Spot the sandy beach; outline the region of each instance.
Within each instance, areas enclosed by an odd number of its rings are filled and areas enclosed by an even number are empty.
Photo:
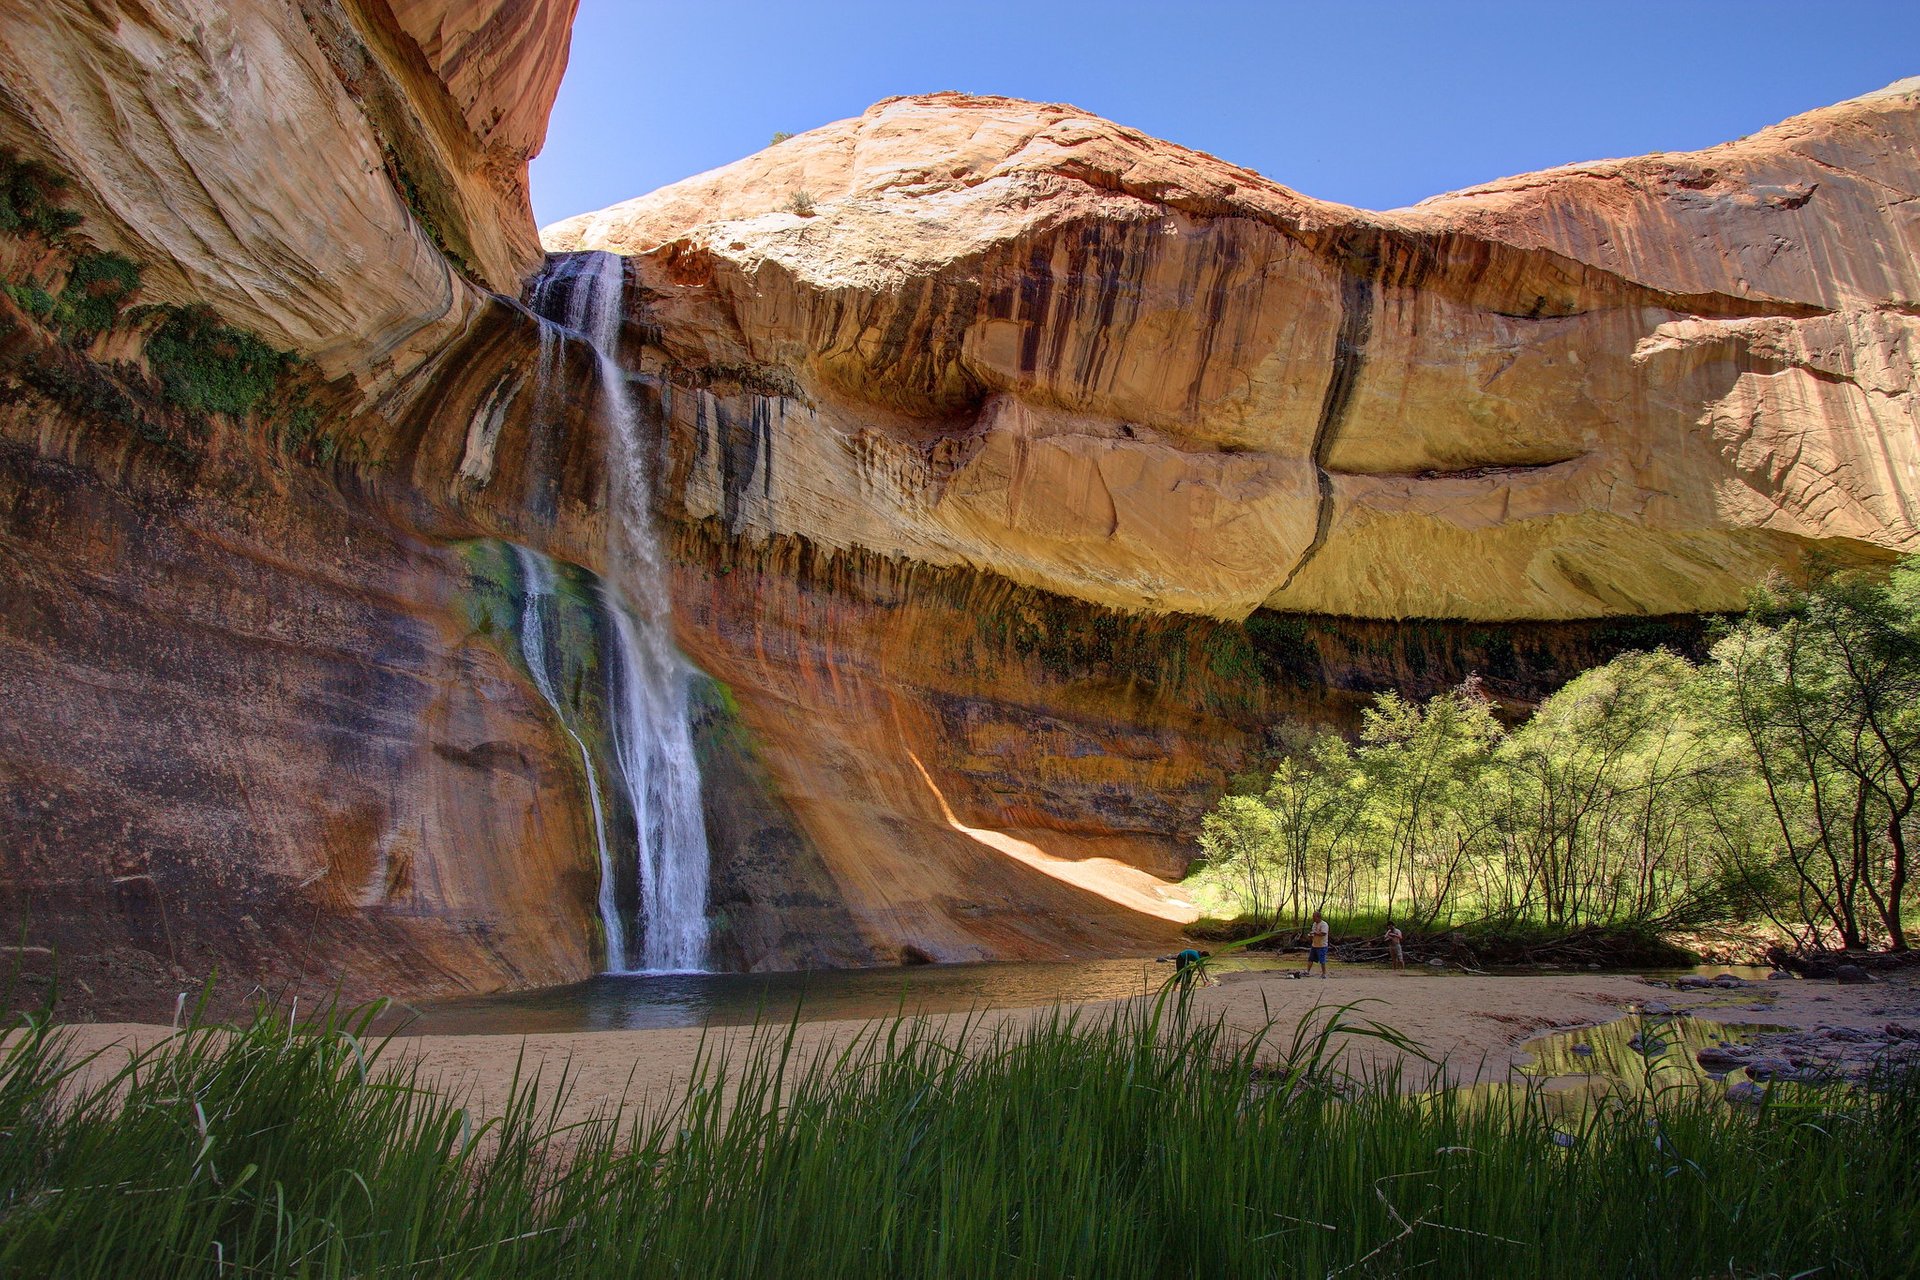
[[[1319,1008],[1353,1003],[1352,1017],[1390,1026],[1442,1064],[1449,1083],[1503,1080],[1526,1059],[1525,1042],[1550,1032],[1594,1026],[1632,1015],[1649,1002],[1700,1017],[1809,1031],[1820,1027],[1879,1033],[1890,1023],[1910,1022],[1920,1015],[1920,985],[1907,973],[1858,987],[1820,981],[1752,981],[1734,989],[1670,990],[1631,975],[1447,976],[1337,968],[1328,980],[1270,972],[1232,973],[1195,996],[1195,1019],[1224,1018],[1232,1028],[1250,1035],[1271,1024],[1282,1047],[1300,1020]],[[461,1093],[483,1114],[499,1106],[516,1074],[538,1070],[549,1084],[565,1073],[569,1087],[561,1118],[578,1119],[600,1109],[668,1098],[689,1079],[701,1052],[739,1055],[752,1039],[752,1028],[723,1027],[509,1035],[432,1035],[397,1039],[388,1055],[419,1059],[425,1076]],[[122,1023],[79,1025],[64,1029],[78,1052],[102,1051],[94,1072],[115,1068],[126,1048],[150,1045],[172,1033],[164,1026]],[[1006,1009],[969,1015],[937,1015],[930,1021],[977,1044],[1050,1010]],[[882,1024],[867,1020],[802,1022],[794,1035],[802,1060]],[[1370,1063],[1398,1057],[1375,1040],[1352,1041],[1352,1054]],[[1122,1002],[1073,1005],[1082,1018],[1111,1016]],[[1406,1079],[1417,1086],[1433,1078],[1432,1067],[1405,1059]]]

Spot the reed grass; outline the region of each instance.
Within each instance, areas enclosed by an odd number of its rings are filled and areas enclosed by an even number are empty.
[[[1411,1093],[1390,1073],[1348,1069],[1338,1047],[1351,1032],[1394,1040],[1346,1010],[1321,1010],[1291,1031],[1252,1037],[1188,1020],[1176,997],[1095,1021],[1064,1013],[1019,1024],[893,1020],[827,1050],[802,1052],[795,1025],[762,1029],[734,1055],[706,1054],[687,1089],[650,1107],[560,1124],[566,1080],[520,1074],[498,1115],[480,1122],[395,1042],[369,1037],[373,1009],[298,1024],[265,1009],[236,1029],[196,1025],[116,1066],[74,1058],[45,1018],[28,1018],[0,1056],[0,1273],[9,1276],[692,1276],[1608,1276],[1890,1275],[1920,1273],[1920,1234],[1913,1231],[1920,1090],[1910,1075],[1792,1106],[1732,1107],[1700,1089],[1631,1091],[1570,1120],[1530,1090]]]

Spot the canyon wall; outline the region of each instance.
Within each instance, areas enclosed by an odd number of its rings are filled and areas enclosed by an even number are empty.
[[[1703,153],[1576,166],[1378,214],[1312,202],[1251,173],[1064,107],[946,94],[892,100],[719,170],[546,230],[550,249],[627,254],[636,300],[630,344],[665,432],[663,512],[694,536],[681,616],[683,646],[737,690],[782,794],[796,797],[851,902],[881,903],[954,958],[1013,947],[943,875],[980,859],[941,828],[1143,913],[1181,914],[1128,871],[1177,872],[1205,805],[1306,723],[1349,725],[1372,690],[1427,693],[1476,672],[1515,714],[1573,672],[1622,648],[1662,643],[1698,653],[1701,613],[1737,609],[1757,578],[1811,558],[1876,563],[1916,548],[1920,83],[1909,82]]]
[[[1754,576],[1815,554],[1868,563],[1914,548],[1919,105],[1911,82],[1700,154],[1576,166],[1376,214],[1309,201],[1254,174],[1063,107],[949,95],[893,100],[713,173],[548,231],[547,248],[627,254],[623,364],[650,434],[680,645],[704,672],[695,719],[713,853],[714,959],[734,969],[1079,954],[1164,946],[1191,912],[1174,884],[1204,808],[1305,724],[1347,724],[1375,689],[1435,690],[1477,671],[1516,711],[1599,656],[1645,643],[1698,644],[1700,612],[1734,607]],[[564,63],[573,0],[254,0],[56,1],[0,17],[0,844],[0,928],[35,982],[59,968],[70,1012],[151,1011],[217,970],[223,989],[424,995],[576,980],[601,963],[589,784],[606,781],[603,576],[610,575],[602,376],[590,351],[541,324],[519,300],[542,261],[524,185]],[[563,696],[589,744],[586,764],[528,675],[511,543],[553,556],[570,593]]]
[[[524,176],[564,66],[573,0],[489,4],[52,1],[0,11],[0,564],[0,944],[39,981],[56,969],[71,1012],[162,1009],[215,972],[231,1000],[262,990],[399,994],[563,981],[591,971],[597,941],[586,798],[559,731],[520,671],[470,625],[463,519],[416,519],[426,505],[389,467],[440,358],[503,332],[532,344],[533,327],[511,298],[541,262]]]
[[[706,393],[675,398],[671,422],[681,435],[766,431],[772,472],[745,486],[728,450],[691,446],[702,462],[677,494],[694,516],[943,564],[986,566],[1029,585],[1122,607],[1243,617],[1253,608],[1374,618],[1558,619],[1735,608],[1756,576],[1811,549],[1867,560],[1916,547],[1914,401],[1920,286],[1920,82],[1911,81],[1701,153],[1573,166],[1376,214],[1310,201],[1249,172],[1063,107],[949,95],[898,99],[650,195],[549,228],[549,247],[627,252],[653,298],[646,315],[680,381]]]

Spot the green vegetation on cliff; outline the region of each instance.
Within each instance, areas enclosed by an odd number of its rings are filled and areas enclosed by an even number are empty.
[[[68,351],[29,352],[16,359],[18,380],[87,422],[120,427],[187,460],[205,439],[208,415],[257,419],[274,442],[290,452],[307,447],[318,461],[330,462],[341,448],[338,439],[320,430],[319,414],[309,402],[311,388],[294,384],[302,361],[244,329],[224,323],[207,306],[132,305],[143,282],[141,265],[121,254],[89,247],[77,232],[84,219],[64,206],[66,180],[43,167],[0,149],[0,234],[39,236],[51,252],[28,255],[37,264],[19,278],[0,281],[0,292],[57,338]],[[126,324],[141,328],[146,371],[133,362],[100,363],[89,354],[95,339]]]
[[[43,1021],[29,1021],[0,1058],[0,1273],[38,1276],[1263,1276],[1585,1277],[1915,1273],[1920,1255],[1909,1212],[1920,1183],[1910,1152],[1920,1137],[1920,1081],[1889,1073],[1862,1090],[1777,1088],[1756,1106],[1728,1105],[1713,1091],[1645,1088],[1575,1112],[1534,1091],[1407,1093],[1392,1074],[1351,1075],[1340,1068],[1341,1029],[1392,1037],[1326,1010],[1291,1033],[1246,1037],[1160,1007],[1093,1022],[1058,1016],[975,1035],[925,1022],[884,1023],[810,1058],[774,1029],[729,1063],[709,1055],[683,1090],[629,1117],[561,1123],[563,1080],[522,1077],[485,1121],[359,1017],[294,1027],[274,1012],[233,1033],[198,1027],[123,1061],[102,1056],[84,1076]]]
[[[76,337],[89,337],[110,329],[117,323],[125,306],[140,286],[141,269],[128,258],[113,252],[93,252],[79,255],[74,260],[54,310],[54,319],[63,330]]]
[[[295,360],[290,354],[277,350],[248,332],[223,324],[207,307],[171,308],[147,339],[145,351],[169,402],[187,410],[203,414],[222,413],[242,417],[263,403]]]
[[[0,148],[0,232],[15,234],[34,233],[51,242],[57,242],[82,221],[78,213],[64,207],[65,179],[42,166]]]

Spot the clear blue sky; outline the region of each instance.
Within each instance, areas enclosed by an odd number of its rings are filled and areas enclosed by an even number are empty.
[[[1571,161],[1700,147],[1736,137],[1788,116],[1920,73],[1920,0],[1423,0],[1085,2],[898,0],[581,0],[571,56],[543,154],[533,164],[533,201],[540,224],[614,203],[757,151],[775,131],[798,132],[857,113],[884,96],[948,89],[1066,102],[1251,168],[1312,196],[1383,209],[1489,179]]]

